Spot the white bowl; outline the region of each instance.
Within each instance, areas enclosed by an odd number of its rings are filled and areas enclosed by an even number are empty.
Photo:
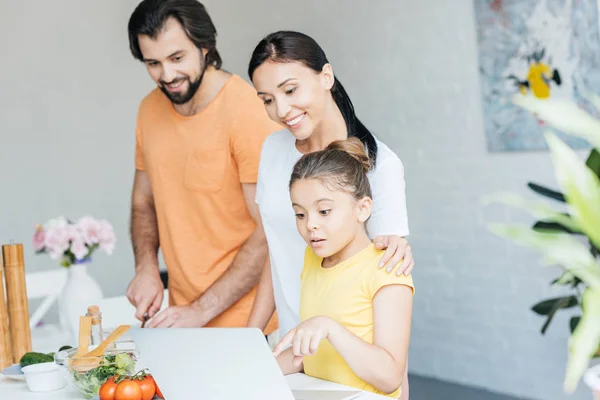
[[[31,392],[41,392],[57,390],[65,387],[67,383],[61,373],[57,364],[53,362],[49,362],[45,363],[35,364],[22,368],[28,388]]]

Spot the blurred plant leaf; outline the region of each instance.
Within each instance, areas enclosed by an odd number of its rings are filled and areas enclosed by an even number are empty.
[[[562,266],[588,286],[600,289],[600,266],[590,252],[586,246],[571,235],[565,233],[551,232],[536,232],[530,229],[526,226],[510,226],[498,224],[493,224],[489,226],[491,231],[500,236],[511,240],[518,245],[538,250],[543,254],[543,261],[549,265],[553,265],[557,264]]]
[[[561,192],[555,191],[530,183],[529,187],[537,193],[555,200],[566,202],[571,216],[566,224],[555,217],[550,218],[540,217],[531,230],[518,226],[493,225],[489,228],[497,234],[510,239],[519,245],[536,249],[542,254],[542,262],[551,265],[560,264],[566,271],[553,284],[570,285],[577,290],[583,314],[570,319],[571,336],[569,342],[569,355],[564,382],[564,391],[571,394],[576,388],[592,357],[600,354],[600,263],[596,258],[600,252],[600,194],[600,122],[570,99],[559,98],[539,99],[531,95],[516,94],[513,98],[513,103],[533,113],[535,117],[563,132],[587,140],[593,148],[585,163],[571,148],[551,132],[545,133],[546,141],[551,152],[554,170]],[[542,329],[542,334],[547,329],[557,309],[561,309],[563,304],[570,304],[567,296],[549,303],[549,299],[534,306],[539,311],[548,312],[548,318]],[[581,95],[600,112],[600,97],[587,89],[582,77],[574,76]],[[586,235],[589,243],[584,244],[571,233]],[[579,284],[585,286],[583,294],[579,294]]]
[[[572,273],[568,271],[564,271],[564,273],[558,278],[554,279],[551,283],[551,285],[571,285],[572,288],[574,288],[582,282],[579,278],[575,277]]]
[[[575,390],[581,378],[588,367],[590,360],[597,352],[600,342],[600,288],[587,288],[582,295],[582,305],[583,313],[569,341],[569,353],[564,384],[564,388],[567,393],[573,393]]]
[[[586,166],[593,171],[596,175],[600,177],[600,152],[597,151],[599,150],[593,149],[588,157],[586,161]]]
[[[570,330],[572,334],[575,330],[581,318],[580,316],[573,316],[570,320]]]
[[[540,302],[533,306],[532,305],[532,310],[539,315],[546,316],[550,315],[562,308],[569,308],[574,307],[578,305],[578,299],[574,296],[566,296],[545,300]]]
[[[593,243],[590,242],[590,251],[594,257],[598,257],[600,254],[600,249],[594,246]]]
[[[542,221],[538,221],[533,225],[532,229],[539,232],[550,231],[557,231],[569,233],[573,234],[580,232],[575,232],[568,228],[558,223],[554,222]],[[567,215],[569,214],[564,214]]]
[[[545,136],[551,151],[555,173],[558,181],[572,210],[572,217],[581,231],[586,234],[596,247],[600,247],[600,178],[583,164],[581,160],[574,151],[553,133],[546,133]],[[571,226],[565,224],[561,221],[552,220],[558,222],[571,229]]]
[[[494,202],[502,203],[525,210],[537,218],[543,219],[548,222],[552,222],[557,223],[567,228],[572,232],[581,232],[581,230],[575,221],[567,214],[555,211],[552,207],[544,203],[538,202],[535,203],[526,201],[518,195],[511,193],[499,192],[494,194],[488,195],[483,198],[484,205]]]
[[[552,190],[537,184],[530,182],[527,185],[530,189],[539,194],[546,197],[562,202],[566,202],[566,201],[563,194],[557,191]]]
[[[570,99],[555,98],[539,99],[532,95],[515,94],[512,99],[514,104],[523,108],[531,112],[538,118],[548,123],[557,129],[571,135],[582,138],[589,142],[594,148],[600,148],[600,121],[594,118]]]
[[[574,296],[568,296],[566,297],[562,297],[546,300],[539,303],[533,306],[532,310],[539,315],[547,316],[547,318],[541,329],[542,336],[546,332],[557,311],[561,309],[565,309],[574,307],[578,305],[578,299]]]

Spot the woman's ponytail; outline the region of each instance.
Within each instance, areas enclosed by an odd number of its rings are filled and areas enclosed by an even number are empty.
[[[331,90],[333,98],[341,112],[346,123],[349,137],[356,137],[362,142],[367,150],[372,165],[376,165],[377,151],[377,144],[375,139],[371,132],[364,126],[360,120],[356,117],[353,105],[350,98],[339,80],[335,78],[334,84]]]

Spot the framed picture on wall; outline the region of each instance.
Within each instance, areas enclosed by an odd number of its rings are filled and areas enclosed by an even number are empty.
[[[479,68],[481,83],[485,130],[489,152],[547,150],[543,134],[547,127],[527,111],[512,104],[511,97],[518,92],[530,94],[542,99],[561,97],[572,99],[593,115],[598,116],[598,111],[584,97],[585,90],[600,94],[600,51],[599,0],[474,0],[478,45]],[[581,149],[590,147],[583,140],[564,135],[560,137],[574,148]]]

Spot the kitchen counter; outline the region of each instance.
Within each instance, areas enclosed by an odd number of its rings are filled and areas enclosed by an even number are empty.
[[[13,400],[81,400],[85,399],[79,394],[72,387],[68,386],[60,390],[49,392],[34,393],[29,391],[25,382],[12,380],[5,377],[0,377],[0,399]],[[286,376],[286,380],[292,390],[316,390],[339,391],[351,391],[356,389],[334,383],[310,377],[303,374],[295,374]],[[352,400],[377,400],[390,399],[387,397],[381,396],[370,393],[362,392],[356,397],[351,397]]]
[[[76,392],[74,388],[69,385],[62,389],[56,391],[46,392],[30,392],[25,381],[18,381],[5,377],[0,373],[0,400],[84,400],[83,396]],[[40,352],[48,352],[55,351],[61,346],[70,342],[68,336],[61,334],[57,326],[51,326],[40,327],[33,330],[32,335],[33,348]],[[293,391],[297,390],[356,391],[356,389],[331,382],[318,379],[302,374],[294,374],[285,376],[289,386]],[[351,397],[352,400],[381,400],[390,398],[366,392],[362,392],[356,397]]]

